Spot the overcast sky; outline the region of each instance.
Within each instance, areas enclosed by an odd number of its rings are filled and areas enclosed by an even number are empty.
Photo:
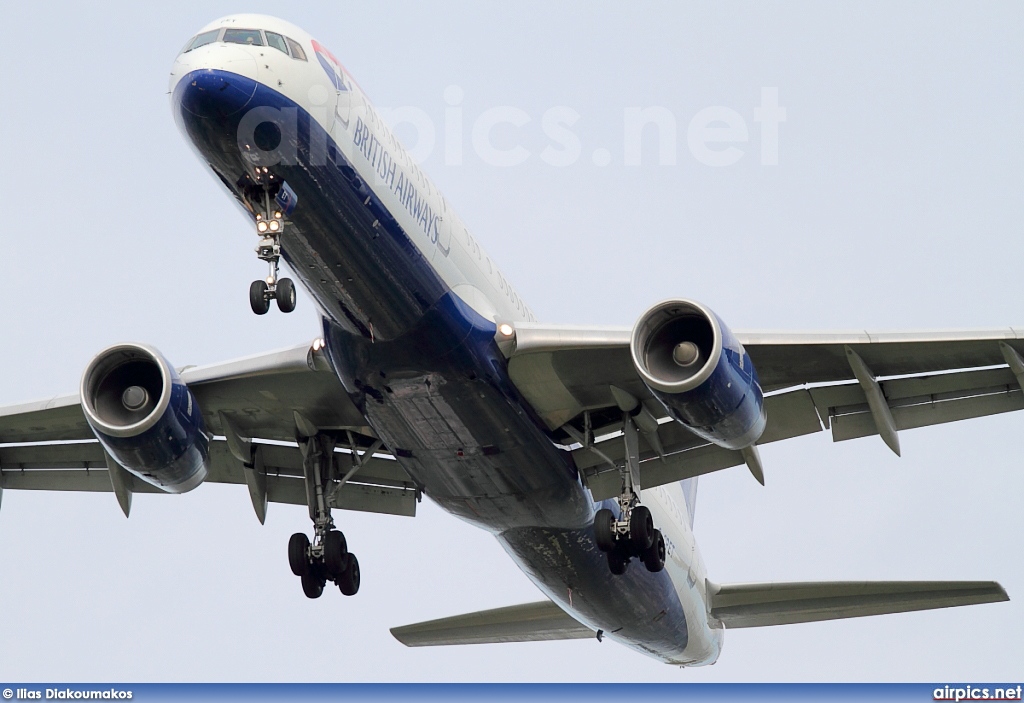
[[[1024,326],[1023,241],[1024,7],[1016,3],[688,3],[448,3],[233,3],[227,2],[123,3],[102,11],[64,4],[8,3],[0,11],[7,39],[0,74],[2,260],[9,264],[1,319],[0,405],[76,391],[84,365],[103,347],[122,340],[152,343],[176,365],[210,363],[308,341],[318,333],[314,307],[303,293],[296,313],[255,317],[247,305],[248,282],[264,274],[250,226],[205,171],[173,124],[165,92],[175,52],[206,22],[236,11],[282,13],[330,47],[379,107],[414,107],[432,118],[436,144],[423,165],[542,322],[630,325],[652,302],[674,295],[693,297],[712,307],[734,330],[888,330]],[[768,486],[761,488],[741,466],[701,479],[695,528],[712,580],[995,579],[1015,598],[1009,603],[836,622],[728,632],[718,665],[693,671],[667,667],[606,640],[408,650],[390,637],[389,626],[538,599],[540,594],[490,537],[424,502],[416,519],[336,512],[364,574],[359,596],[307,600],[285,562],[288,535],[311,528],[303,507],[271,505],[266,526],[259,526],[243,487],[208,485],[181,497],[137,495],[127,521],[112,496],[4,492],[0,523],[0,680],[213,680],[462,681],[1019,680],[1024,659],[1024,451],[1024,414],[1013,414],[903,433],[899,460],[875,437],[833,445],[827,433],[762,448]],[[498,105],[523,111],[530,122],[493,131],[497,148],[524,148],[529,158],[519,166],[497,167],[471,147],[471,126]],[[663,107],[678,136],[665,165],[652,128],[635,165],[627,166],[626,111],[638,107]],[[579,157],[564,167],[544,162],[544,113],[559,106],[578,112]],[[733,164],[711,167],[687,138],[703,113],[733,120]],[[765,88],[775,88],[787,118],[778,131],[778,165],[762,164],[763,134],[754,116]],[[465,146],[461,165],[445,164],[445,90],[460,88]],[[417,133],[406,123],[397,129],[413,145]]]

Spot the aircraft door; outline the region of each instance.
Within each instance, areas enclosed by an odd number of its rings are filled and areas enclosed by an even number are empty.
[[[442,205],[442,209],[438,224],[438,237],[436,244],[438,254],[446,258],[450,255],[452,231],[455,225],[454,221],[454,213],[447,205],[446,201],[442,196],[441,201]]]

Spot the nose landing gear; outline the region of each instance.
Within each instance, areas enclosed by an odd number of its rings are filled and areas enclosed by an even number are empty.
[[[263,280],[255,280],[250,286],[249,295],[251,310],[258,315],[266,314],[269,310],[271,300],[276,300],[279,310],[284,313],[291,313],[296,307],[296,292],[294,284],[290,278],[278,278],[281,253],[280,239],[285,227],[284,213],[280,210],[272,208],[269,191],[265,191],[265,214],[257,213],[257,232],[261,238],[255,250],[259,259],[267,262],[269,269],[268,276]]]

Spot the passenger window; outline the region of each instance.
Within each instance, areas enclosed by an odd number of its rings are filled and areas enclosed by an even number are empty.
[[[224,35],[223,42],[257,46],[263,46],[263,41],[259,30],[233,29],[227,29]]]
[[[303,49],[299,43],[291,39],[286,37],[287,44],[291,50],[291,55],[295,58],[303,61],[307,61],[306,55]]]
[[[187,52],[205,45],[215,42],[220,32],[220,29],[217,29],[205,32],[198,35],[189,43],[183,53]]]
[[[268,31],[265,33],[268,45],[288,55],[288,50],[284,39],[282,35],[274,33]]]

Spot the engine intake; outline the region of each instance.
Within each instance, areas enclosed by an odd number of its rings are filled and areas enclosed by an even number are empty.
[[[107,348],[93,359],[84,372],[81,387],[81,403],[87,420],[103,447],[123,467],[141,479],[168,492],[181,493],[191,490],[204,481],[208,473],[209,439],[197,402],[177,373],[157,350],[142,345],[122,344]]]
[[[743,347],[717,315],[699,303],[681,299],[661,302],[643,314],[634,327],[630,346],[633,362],[643,382],[665,406],[671,416],[699,436],[717,445],[731,449],[739,449],[752,445],[760,436],[766,424],[762,393],[753,364]]]

